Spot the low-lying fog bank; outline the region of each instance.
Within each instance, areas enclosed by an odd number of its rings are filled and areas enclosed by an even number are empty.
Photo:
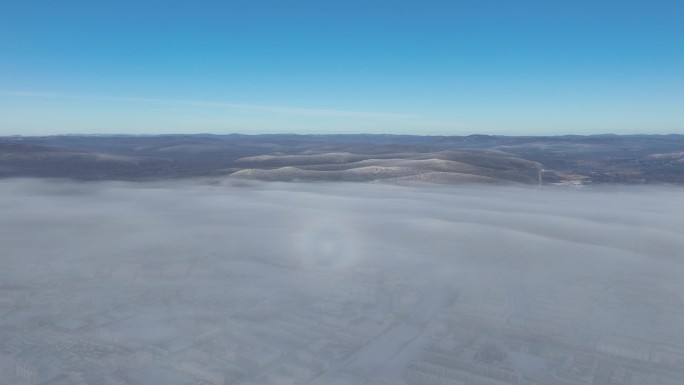
[[[189,183],[88,183],[19,179],[0,182],[0,385],[81,379],[87,384],[277,384],[454,383],[518,383],[661,384],[682,382],[684,363],[684,189],[664,187],[619,187],[578,189],[475,186],[414,188],[364,184],[249,184],[241,186],[212,186]]]

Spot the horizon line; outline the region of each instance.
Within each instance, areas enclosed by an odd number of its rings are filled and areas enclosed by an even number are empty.
[[[428,134],[402,134],[380,133],[366,133],[362,132],[356,133],[257,133],[253,134],[236,132],[226,133],[210,133],[168,133],[146,134],[118,133],[75,133],[53,134],[45,134],[25,135],[21,134],[7,135],[0,135],[0,138],[29,138],[52,137],[99,137],[147,137],[170,136],[398,136],[425,137],[503,137],[536,138],[575,137],[599,137],[614,136],[618,137],[635,136],[684,136],[682,133],[641,133],[619,134],[609,132],[597,134],[568,134],[546,135],[518,135],[484,134],[450,135]]]

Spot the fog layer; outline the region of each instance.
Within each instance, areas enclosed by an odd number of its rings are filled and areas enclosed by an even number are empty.
[[[251,184],[244,186],[211,186],[198,183],[78,183],[35,180],[4,180],[0,184],[0,385],[52,381],[79,384],[234,384],[497,383],[665,384],[682,381],[684,362],[684,236],[684,201],[681,188],[620,188],[584,189],[480,187],[414,188],[360,184]]]

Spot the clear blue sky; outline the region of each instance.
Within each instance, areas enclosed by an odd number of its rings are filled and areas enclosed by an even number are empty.
[[[277,133],[328,133],[501,134],[684,133],[684,1],[678,0],[544,0],[390,1],[358,0],[130,1],[10,0],[0,2],[0,135],[28,135],[74,133]]]

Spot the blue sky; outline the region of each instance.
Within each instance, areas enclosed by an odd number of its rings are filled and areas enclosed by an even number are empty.
[[[78,133],[308,133],[487,134],[534,135],[617,133],[684,133],[684,1],[523,0],[413,1],[334,0],[304,1],[271,0],[219,1],[127,1],[16,0],[0,2],[0,135],[28,135]]]

